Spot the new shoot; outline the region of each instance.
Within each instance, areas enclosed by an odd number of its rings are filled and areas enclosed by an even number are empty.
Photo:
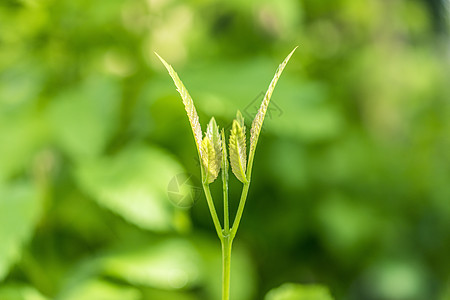
[[[155,53],[162,62],[172,78],[182,99],[193,133],[201,166],[202,183],[207,202],[217,234],[221,242],[222,248],[222,300],[230,300],[230,270],[232,245],[238,229],[243,213],[251,180],[253,162],[257,143],[272,94],[280,76],[297,47],[296,47],[279,66],[270,84],[257,113],[251,125],[248,156],[246,142],[246,128],[242,114],[238,111],[232,125],[227,147],[224,129],[220,130],[214,118],[209,121],[205,134],[203,135],[197,112],[193,100],[172,66]],[[231,225],[229,217],[228,185],[229,165],[232,172],[243,185],[236,217]],[[220,172],[222,173],[224,216],[223,227],[218,217],[210,190],[210,184],[216,180]]]

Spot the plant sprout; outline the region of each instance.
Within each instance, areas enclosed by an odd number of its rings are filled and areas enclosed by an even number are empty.
[[[246,131],[242,114],[238,111],[236,117],[233,121],[228,143],[228,154],[224,130],[220,130],[213,116],[212,117],[203,136],[197,112],[192,99],[179,77],[172,67],[156,53],[155,53],[165,66],[173,80],[182,99],[193,132],[201,166],[202,185],[215,228],[222,245],[222,275],[222,300],[229,300],[230,286],[230,268],[232,244],[236,235],[243,214],[251,179],[253,162],[257,143],[272,94],[280,76],[297,47],[296,47],[278,67],[254,119],[250,131],[250,146],[247,160]],[[237,213],[233,223],[230,228],[228,197],[228,180],[229,164],[233,173],[243,186]],[[222,227],[217,214],[210,190],[210,184],[216,180],[222,169],[224,215],[224,226]]]

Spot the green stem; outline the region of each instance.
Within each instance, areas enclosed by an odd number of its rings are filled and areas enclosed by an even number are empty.
[[[224,216],[224,235],[228,235],[229,233],[230,228],[229,223],[229,212],[228,191],[228,163],[227,146],[225,142],[225,136],[223,128],[221,132],[222,142],[222,149],[223,153],[222,158],[222,174],[223,190],[223,194]]]
[[[227,180],[226,175],[223,175],[223,195],[224,215],[224,232],[227,236],[230,230],[229,219],[229,211],[228,192],[228,184]]]
[[[222,248],[222,262],[223,266],[222,281],[222,300],[229,300],[230,298],[230,275],[231,259],[232,241],[231,237],[228,235],[221,240]]]
[[[203,187],[207,201],[207,202],[213,221],[218,236],[222,241],[223,237],[223,234],[221,225],[219,220],[217,214],[212,198],[209,186],[209,184],[203,183]]]
[[[250,182],[248,182],[244,184],[237,212],[233,225],[230,232],[230,238],[233,240],[235,236],[241,220],[243,213],[246,201],[249,188],[250,184]]]

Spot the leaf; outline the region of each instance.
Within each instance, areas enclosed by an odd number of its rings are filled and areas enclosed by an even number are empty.
[[[187,240],[173,238],[150,244],[143,247],[135,247],[112,255],[106,258],[104,262],[103,271],[106,275],[121,279],[134,285],[141,285],[170,290],[175,290],[193,286],[199,283],[201,279],[202,269],[201,270],[202,261],[201,256],[191,242]]]
[[[264,300],[333,300],[332,296],[326,287],[318,285],[303,285],[290,283],[286,283],[279,287],[269,291]]]
[[[132,287],[120,286],[109,282],[104,280],[96,279],[92,279],[81,283],[73,287],[61,295],[56,299],[61,300],[75,300],[79,299],[88,300],[137,300],[142,299],[142,293],[137,289]]]
[[[239,124],[242,128],[245,128],[244,119],[240,111],[238,110],[237,112],[236,119]]]
[[[133,145],[112,157],[103,157],[92,161],[86,162],[79,167],[76,174],[79,183],[85,192],[101,205],[118,214],[128,221],[142,228],[157,231],[166,231],[174,228],[175,210],[168,198],[168,185],[175,177],[183,172],[181,165],[169,155],[158,148],[139,145]]]
[[[201,145],[202,155],[202,162],[205,173],[205,179],[206,183],[212,183],[217,177],[221,166],[217,164],[217,156],[213,144],[207,135],[203,140]]]
[[[112,138],[118,125],[121,95],[120,87],[117,81],[108,78],[96,77],[86,79],[82,84],[62,91],[53,99],[47,111],[47,117],[52,128],[55,141],[72,159],[79,161],[84,159],[97,157],[101,155]]]
[[[42,211],[41,202],[38,189],[28,182],[21,182],[11,185],[0,185],[0,235],[1,239],[0,244],[0,281],[4,279],[12,265],[20,259],[22,248],[27,241],[31,238],[34,228]]]
[[[0,181],[11,177],[27,169],[31,164],[34,155],[48,140],[49,130],[46,122],[44,121],[41,113],[34,109],[24,109],[14,113],[9,112],[0,108]]]
[[[20,284],[8,284],[0,287],[0,299],[5,300],[46,300],[48,299],[41,294],[34,288],[30,286]]]
[[[212,183],[217,177],[221,167],[222,157],[222,147],[218,127],[214,118],[212,117],[207,127],[205,137],[202,141],[202,148],[201,146],[202,154],[202,161],[205,173],[207,183]]]
[[[241,113],[238,110],[236,119],[233,121],[231,133],[229,141],[230,162],[231,164],[232,170],[235,175],[240,182],[246,183],[247,181],[245,173],[246,171],[246,146],[245,127],[243,118]]]
[[[164,65],[172,78],[182,99],[194,136],[196,142],[197,148],[201,158],[202,156],[201,144],[202,142],[202,133],[201,126],[199,122],[199,118],[192,99],[187,90],[180,79],[178,75],[174,70],[171,65],[170,65],[162,58],[155,52],[155,53]]]
[[[217,124],[214,118],[215,117],[212,117],[207,127],[206,137],[210,137],[209,138],[213,145],[216,155],[216,163],[218,167],[219,170],[221,165],[222,159],[222,145],[221,138]]]
[[[277,82],[281,75],[290,58],[293,54],[297,47],[291,52],[279,66],[272,80],[266,93],[259,109],[252,123],[251,131],[250,146],[250,152],[249,156],[251,160],[253,158],[259,136],[263,123],[268,107],[271,97],[277,83]]]
[[[179,290],[172,291],[157,289],[152,289],[150,288],[146,290],[146,294],[147,298],[145,299],[160,300],[168,300],[166,299],[175,300],[198,300],[198,296],[194,292],[190,291],[177,291]]]

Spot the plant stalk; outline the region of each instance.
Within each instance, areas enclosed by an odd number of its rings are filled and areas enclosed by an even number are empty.
[[[228,191],[228,181],[227,175],[224,175],[223,178],[223,195],[224,215],[224,232],[225,234],[229,232],[230,228],[229,221],[229,210]]]
[[[221,239],[223,238],[223,234],[221,225],[219,220],[217,214],[214,204],[211,194],[209,186],[209,184],[203,183],[203,187],[207,202],[210,212],[216,231],[219,238]]]
[[[230,236],[233,240],[236,234],[242,217],[246,201],[249,188],[250,184],[250,182],[248,182],[244,184],[239,204],[237,213],[232,227],[230,231]]]
[[[222,280],[222,300],[229,300],[230,298],[230,274],[231,260],[232,240],[229,234],[228,234],[221,239],[222,249],[222,263],[223,267]]]

